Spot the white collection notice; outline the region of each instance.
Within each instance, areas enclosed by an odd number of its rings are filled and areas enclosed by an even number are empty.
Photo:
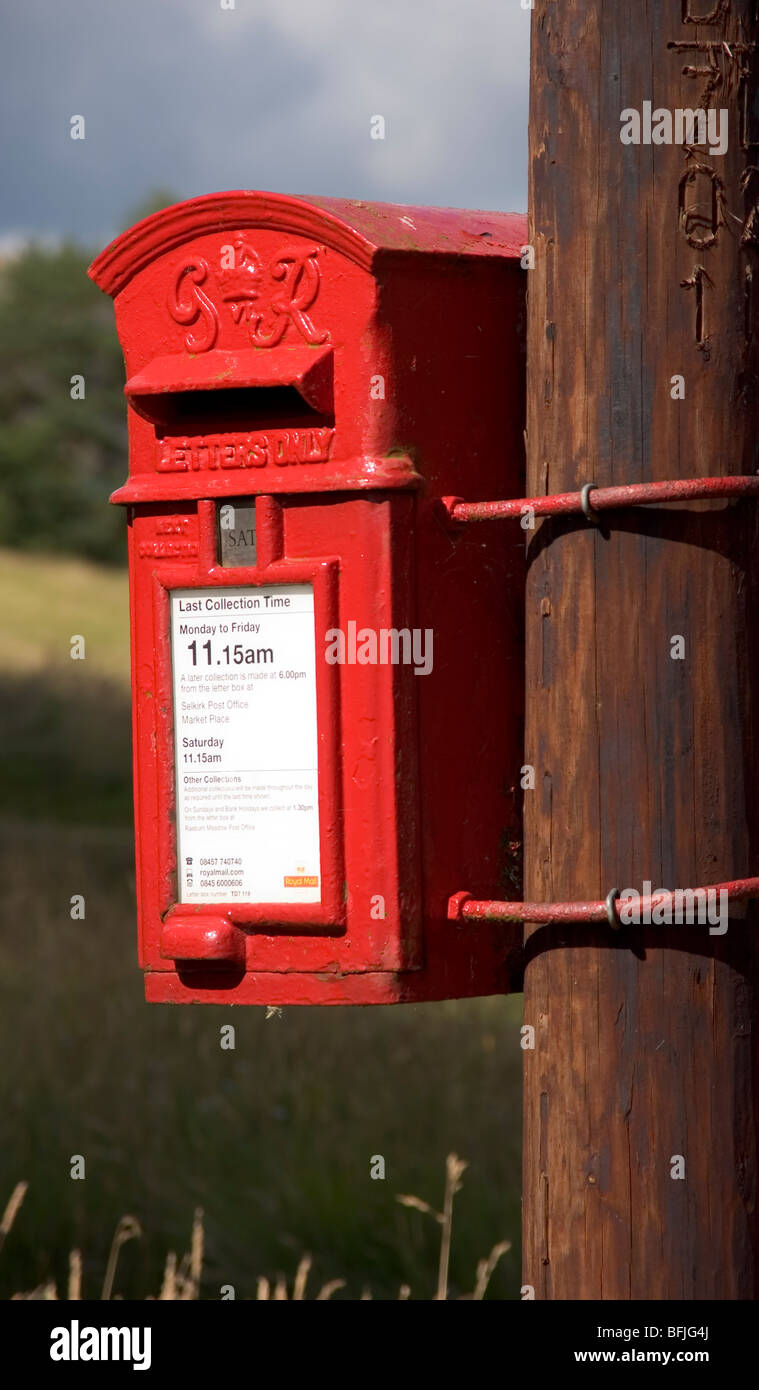
[[[321,901],[318,805],[318,752],[315,667],[316,658],[313,589],[308,583],[262,587],[190,589],[171,592],[171,623],[177,799],[177,847],[180,902],[315,903]]]

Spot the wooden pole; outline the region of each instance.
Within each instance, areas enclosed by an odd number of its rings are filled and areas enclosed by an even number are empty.
[[[759,97],[754,79],[759,22],[755,0],[537,0],[532,27],[530,150],[530,236],[536,262],[528,277],[528,494],[605,484],[755,472],[759,466],[757,390],[759,263]],[[603,898],[611,888],[686,888],[759,872],[759,555],[756,499],[671,505],[605,514],[599,527],[578,519],[546,519],[528,534],[526,759],[535,769],[535,790],[525,792],[525,898],[536,901]],[[539,1299],[749,1299],[757,1297],[757,911],[735,908],[725,935],[711,934],[707,925],[537,927],[526,933],[525,1023],[535,1028],[535,1050],[525,1050],[524,1281]],[[645,143],[650,124],[667,136],[661,109],[674,113],[702,105],[727,112],[728,149],[674,143]],[[627,135],[636,134],[630,111],[639,112],[641,144],[621,142],[625,109]]]

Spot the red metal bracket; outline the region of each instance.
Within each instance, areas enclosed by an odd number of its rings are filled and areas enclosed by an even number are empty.
[[[619,890],[613,890],[605,900],[547,903],[474,900],[468,892],[457,892],[448,900],[448,920],[510,921],[542,924],[581,923],[599,923],[608,922],[618,928],[622,925],[620,915],[623,906],[614,895]],[[726,891],[729,903],[743,901],[759,896],[759,876],[726,882],[678,892],[705,893]],[[662,890],[647,896],[641,896],[638,901],[639,911],[644,914],[654,908],[677,907],[675,891]]]
[[[442,501],[451,520],[458,522],[482,521],[507,518],[520,518],[529,513],[542,516],[595,512],[636,505],[647,505],[665,502],[751,495],[759,495],[759,476],[751,475],[676,480],[601,487],[588,483],[580,491],[553,495],[488,502],[467,502],[457,497],[444,497]]]
[[[452,521],[461,522],[522,517],[530,512],[543,516],[583,513],[590,522],[595,519],[588,513],[630,506],[684,500],[713,499],[721,497],[759,495],[759,477],[754,474],[621,485],[601,488],[589,482],[578,492],[470,504],[455,496],[441,499]],[[545,903],[506,902],[474,900],[468,892],[458,892],[449,898],[448,915],[449,920],[478,920],[528,922],[541,924],[579,922],[607,922],[615,928],[620,928],[619,890],[613,889],[604,901]],[[729,903],[759,897],[759,878],[747,878],[708,886],[690,892],[727,891]],[[672,906],[675,894],[663,891],[639,900],[641,913],[656,907]]]

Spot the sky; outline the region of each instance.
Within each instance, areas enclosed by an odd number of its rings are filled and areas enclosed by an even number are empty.
[[[517,0],[28,0],[5,2],[0,17],[0,242],[71,237],[96,250],[131,223],[136,210],[159,188],[179,200],[219,190],[241,188],[447,206],[525,211],[527,195],[527,118],[530,11]],[[371,120],[380,114],[385,120],[385,140],[371,139]],[[71,119],[83,115],[85,139],[71,139]]]

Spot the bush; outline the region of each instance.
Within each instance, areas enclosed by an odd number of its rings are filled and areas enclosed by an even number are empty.
[[[0,269],[0,543],[17,548],[75,553],[110,563],[123,563],[125,550],[122,509],[107,507],[108,494],[123,481],[128,470],[122,356],[114,329],[112,305],[87,278],[88,253],[66,244],[54,251],[32,246]],[[71,377],[84,377],[84,399],[71,399]]]

